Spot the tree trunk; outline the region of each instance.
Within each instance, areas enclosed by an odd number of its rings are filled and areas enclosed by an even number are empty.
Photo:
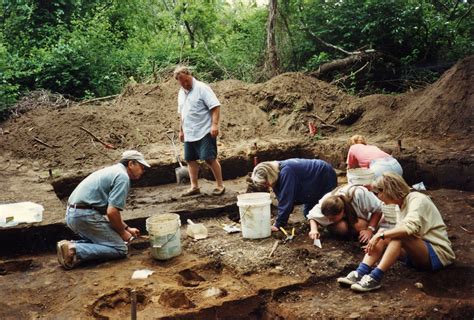
[[[276,24],[277,6],[277,0],[269,0],[269,13],[267,23],[267,59],[265,65],[265,69],[266,73],[270,78],[278,74],[280,69],[276,46],[275,29]]]
[[[193,50],[195,47],[195,37],[194,33],[189,24],[185,19],[184,22],[184,23],[189,36],[190,41],[190,45]]]

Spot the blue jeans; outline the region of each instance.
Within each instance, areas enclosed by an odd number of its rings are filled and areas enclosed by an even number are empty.
[[[111,226],[105,216],[94,210],[88,209],[77,209],[73,207],[69,207],[66,211],[66,222],[69,228],[83,239],[77,241],[73,241],[75,244],[77,258],[81,261],[94,260],[108,260],[126,257],[128,249],[125,243],[119,235]]]
[[[384,172],[392,172],[397,174],[401,176],[403,175],[403,170],[401,166],[397,160],[395,158],[391,157],[388,157],[380,159],[372,160],[369,167],[374,173],[375,178],[381,177]]]

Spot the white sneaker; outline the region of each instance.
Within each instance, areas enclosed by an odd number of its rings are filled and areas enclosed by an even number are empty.
[[[375,290],[380,288],[381,286],[381,281],[378,281],[374,279],[369,275],[364,275],[360,281],[352,285],[351,284],[351,289],[358,292],[365,292]]]
[[[337,279],[337,282],[342,285],[345,285],[350,286],[356,283],[362,279],[362,276],[359,276],[358,272],[356,271],[352,271],[345,277],[341,277]]]

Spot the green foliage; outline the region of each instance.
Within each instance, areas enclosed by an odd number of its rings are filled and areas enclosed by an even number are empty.
[[[431,68],[436,69],[436,65],[448,65],[465,56],[474,53],[474,44],[472,31],[474,27],[472,5],[469,1],[453,0],[342,0],[291,0],[284,8],[284,12],[290,19],[290,30],[303,30],[295,36],[298,44],[293,55],[297,57],[296,63],[287,64],[284,68],[312,70],[329,61],[347,56],[339,51],[329,48],[313,37],[311,32],[328,42],[349,51],[355,51],[363,49],[374,49],[391,57],[385,65],[373,65],[370,71],[365,73],[365,77],[357,76],[355,80],[357,91],[369,84],[377,86],[382,90],[398,90],[388,84],[398,80],[396,86],[409,79],[426,80]]]
[[[265,61],[267,8],[251,1],[197,0],[61,0],[51,1],[29,0],[8,0],[1,3],[0,19],[0,118],[6,115],[6,111],[21,95],[30,90],[42,88],[80,99],[117,93],[130,78],[143,82],[150,78],[151,73],[179,63],[187,63],[193,66],[198,77],[207,81],[233,78],[251,82],[264,80],[263,66]],[[355,92],[377,86],[382,90],[396,90],[386,85],[398,77],[404,81],[433,81],[439,73],[425,67],[452,63],[458,59],[474,52],[472,6],[469,1],[443,0],[278,0],[277,33],[277,48],[282,71],[314,70],[323,64],[346,55],[321,43],[312,35],[350,51],[372,48],[390,55],[394,59],[390,63],[382,62],[362,73],[349,75],[345,84]]]

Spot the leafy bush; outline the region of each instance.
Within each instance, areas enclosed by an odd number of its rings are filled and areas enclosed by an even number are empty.
[[[25,92],[42,88],[81,99],[118,93],[130,78],[144,82],[154,72],[182,62],[191,64],[200,78],[209,81],[231,78],[252,82],[265,80],[262,70],[265,63],[267,7],[250,2],[230,2],[222,0],[131,0],[127,1],[73,0],[48,1],[23,0],[2,2],[0,13],[0,116],[5,117],[7,109]],[[282,71],[314,70],[323,64],[346,55],[321,43],[314,35],[349,51],[372,48],[389,55],[393,60],[374,63],[366,72],[347,77],[350,90],[369,92],[374,88],[390,91],[400,90],[407,81],[420,82],[432,81],[444,70],[435,67],[441,65],[448,67],[458,59],[474,52],[472,6],[469,2],[453,0],[362,0],[291,0],[278,2],[277,31],[277,48]]]

